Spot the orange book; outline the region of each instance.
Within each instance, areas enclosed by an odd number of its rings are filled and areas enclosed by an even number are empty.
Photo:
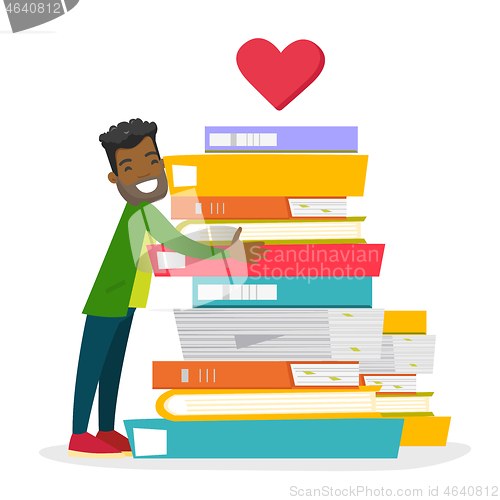
[[[280,361],[153,361],[153,389],[284,389],[307,388],[326,388],[351,389],[359,387],[359,363],[355,361],[296,362]]]
[[[185,196],[171,195],[171,219],[293,219],[308,220],[320,217],[337,219],[346,217],[346,197],[328,198],[298,198],[276,197],[272,196],[266,197],[211,196]]]

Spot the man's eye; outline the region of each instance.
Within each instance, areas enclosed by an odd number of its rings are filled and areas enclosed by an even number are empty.
[[[128,170],[132,170],[133,169],[129,166],[128,166],[124,169],[124,173],[125,172]]]
[[[152,159],[151,165],[156,164],[154,163],[158,163],[158,160],[154,159],[153,161]]]

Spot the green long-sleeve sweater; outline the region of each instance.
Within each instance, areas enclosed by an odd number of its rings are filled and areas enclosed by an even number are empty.
[[[171,250],[193,257],[203,259],[229,257],[228,251],[213,248],[194,241],[178,232],[170,222],[152,205],[148,203],[142,203],[138,206],[126,205],[83,311],[84,314],[105,317],[121,317],[126,316],[136,276],[142,247],[147,230],[153,238]]]

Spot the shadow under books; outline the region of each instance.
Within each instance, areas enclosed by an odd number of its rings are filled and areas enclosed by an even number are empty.
[[[68,457],[67,445],[54,446],[40,450],[40,455],[47,459],[70,464],[105,468],[149,470],[238,470],[315,471],[362,471],[414,469],[436,465],[460,458],[470,452],[471,447],[465,444],[451,442],[445,447],[401,447],[398,459],[248,459],[134,459],[129,457],[117,459],[97,459]]]

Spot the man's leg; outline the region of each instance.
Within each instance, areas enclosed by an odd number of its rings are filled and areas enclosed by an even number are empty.
[[[108,351],[120,322],[123,318],[111,318],[92,316],[87,316],[82,341],[78,365],[74,399],[73,418],[73,434],[81,434],[86,433],[97,386]]]
[[[123,318],[117,328],[103,365],[99,382],[99,432],[109,432],[114,430],[115,415],[118,391],[123,364],[127,343],[135,309],[129,308],[127,316]]]

